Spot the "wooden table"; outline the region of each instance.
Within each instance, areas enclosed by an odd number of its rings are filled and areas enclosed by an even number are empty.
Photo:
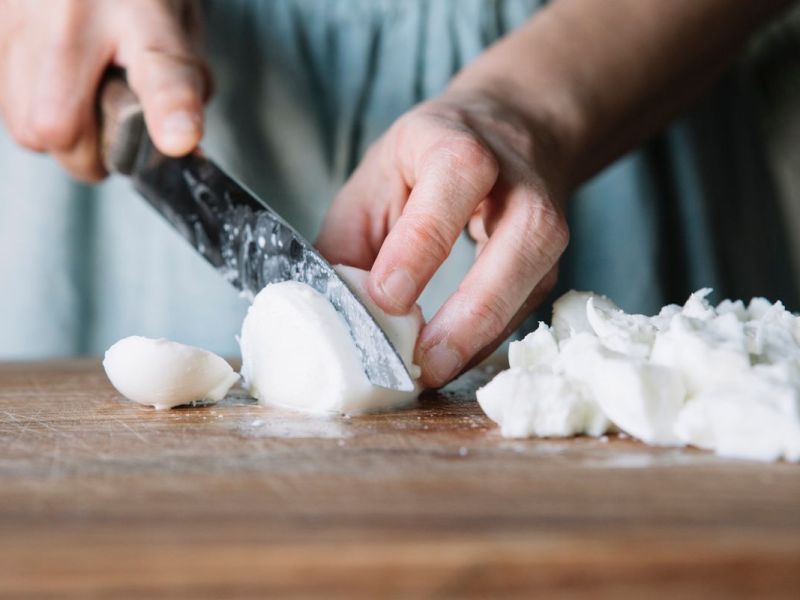
[[[364,417],[321,419],[255,405],[239,391],[218,406],[155,411],[124,401],[109,385],[97,361],[0,365],[0,598],[82,598],[397,597],[555,597],[662,598],[759,596],[800,598],[800,466],[724,460],[700,451],[648,448],[630,439],[508,440],[501,438],[473,400],[480,374],[471,374],[439,395],[428,395],[412,410]]]

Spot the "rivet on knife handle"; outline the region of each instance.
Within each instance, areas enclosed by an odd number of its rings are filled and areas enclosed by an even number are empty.
[[[143,109],[137,97],[128,85],[123,72],[119,69],[110,69],[104,78],[101,86],[99,102],[100,148],[103,165],[108,171],[125,175],[130,175],[134,168],[143,135],[146,131]]]

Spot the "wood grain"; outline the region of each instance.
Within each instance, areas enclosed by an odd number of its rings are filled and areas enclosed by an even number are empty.
[[[647,448],[629,439],[503,440],[473,401],[480,374],[471,374],[440,394],[428,395],[412,410],[364,417],[321,419],[255,405],[239,391],[218,406],[156,411],[125,402],[108,384],[97,361],[0,364],[0,598],[30,598],[469,597],[612,597],[617,598],[800,597],[800,466],[787,464],[761,464],[720,459],[701,451]]]

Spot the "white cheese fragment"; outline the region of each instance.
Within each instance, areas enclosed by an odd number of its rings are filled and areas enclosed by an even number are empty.
[[[555,361],[559,354],[558,344],[550,328],[544,323],[540,322],[538,328],[526,336],[523,340],[511,342],[508,351],[508,361],[510,367],[524,367],[529,368],[541,365],[550,365]]]
[[[683,316],[700,320],[708,320],[716,316],[715,311],[706,298],[713,291],[709,288],[704,288],[696,292],[692,293],[686,303],[685,303],[681,312]]]
[[[593,331],[588,319],[586,307],[589,299],[593,299],[596,306],[608,311],[616,311],[620,308],[606,297],[587,292],[580,292],[572,290],[560,297],[553,305],[552,326],[556,339],[560,341],[579,333],[584,333]]]
[[[785,309],[781,303],[777,302],[769,308],[760,313],[759,317],[752,320],[745,325],[748,339],[748,348],[755,363],[773,364],[788,361],[800,361],[800,345],[795,336],[795,325],[797,318]]]
[[[671,445],[680,442],[673,431],[673,424],[685,401],[684,387],[678,375],[670,370],[641,361],[633,361],[622,358],[607,358],[597,363],[588,382],[600,407],[612,422],[630,435],[653,445]]]
[[[800,461],[800,409],[797,388],[781,382],[766,370],[774,368],[757,366],[749,373],[739,375],[724,388],[699,394],[691,399],[679,415],[675,425],[676,434],[684,442],[698,447],[716,451],[720,455],[735,458],[770,461],[782,458],[792,461]]]
[[[592,329],[606,348],[632,357],[645,358],[649,356],[655,338],[656,328],[647,316],[640,315],[630,315],[618,309],[611,310],[595,305],[595,297],[589,297],[586,306],[587,319]]]
[[[720,334],[727,329],[719,324],[716,328],[711,324],[682,316],[674,317],[671,329],[657,333],[650,359],[653,364],[674,370],[681,377],[687,393],[691,395],[724,385],[733,373],[750,367],[750,360],[743,331],[729,337]],[[726,315],[735,321],[735,315]]]
[[[741,300],[732,301],[728,299],[725,299],[719,303],[716,308],[716,313],[719,315],[723,315],[731,313],[735,315],[738,320],[743,322],[748,320],[748,315],[747,310],[744,304]]]
[[[557,366],[558,371],[564,373],[573,380],[582,382],[590,392],[592,398],[615,425],[629,434],[651,444],[670,445],[679,441],[673,432],[673,424],[685,401],[685,391],[679,375],[673,371],[653,365],[641,359],[632,359],[620,353],[609,350],[595,337],[588,334],[581,334],[563,343]]]
[[[749,303],[747,308],[747,312],[749,319],[754,320],[760,319],[765,316],[767,312],[771,310],[774,306],[768,300],[762,297],[753,297]]]
[[[240,378],[224,359],[208,351],[164,339],[155,339],[133,336],[118,341],[106,351],[103,364],[107,376],[116,389],[127,398],[138,403],[164,409],[201,400],[218,401],[222,399],[233,384]]]
[[[674,317],[682,312],[682,306],[674,304],[663,306],[658,315],[650,318],[650,322],[657,330],[662,331],[668,329],[671,325],[672,320]]]
[[[414,391],[404,392],[377,387],[371,384],[362,367],[359,354],[344,320],[324,296],[309,286],[295,282],[284,282],[267,286],[256,296],[243,323],[240,344],[243,358],[242,375],[251,394],[263,403],[276,404],[314,413],[336,413],[353,414],[386,409],[410,402],[420,393],[419,385]],[[419,309],[402,316],[391,316],[378,309],[366,292],[367,272],[349,267],[336,267],[340,274],[361,298],[394,345],[413,377],[419,377],[419,370],[412,362],[415,343],[423,321]]]
[[[512,368],[502,372],[489,383],[477,391],[477,400],[487,416],[500,425],[502,434],[506,437],[562,437],[585,433],[597,436],[607,432],[609,423],[595,402],[589,397],[582,385],[563,376],[546,370],[534,370],[522,368]]]

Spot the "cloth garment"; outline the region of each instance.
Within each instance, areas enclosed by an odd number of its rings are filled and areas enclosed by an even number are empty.
[[[372,141],[413,104],[441,92],[454,72],[534,13],[540,3],[532,0],[211,0],[205,2],[205,18],[216,92],[209,111],[204,150],[277,209],[307,237],[314,239],[330,201]],[[167,337],[229,355],[239,354],[235,338],[248,305],[121,179],[114,178],[95,188],[72,182],[51,159],[21,150],[0,130],[0,359],[100,354],[117,339],[132,334]],[[692,288],[714,286],[718,297],[762,294],[798,308],[795,283],[786,256],[787,225],[782,218],[753,115],[752,73],[745,67],[736,68],[684,118],[631,155],[624,157],[581,189],[570,205],[572,243],[562,262],[559,288],[591,289],[608,295],[629,311],[654,311],[665,302],[683,300]],[[423,297],[423,309],[429,317],[455,287],[472,262],[473,247],[463,238]]]

